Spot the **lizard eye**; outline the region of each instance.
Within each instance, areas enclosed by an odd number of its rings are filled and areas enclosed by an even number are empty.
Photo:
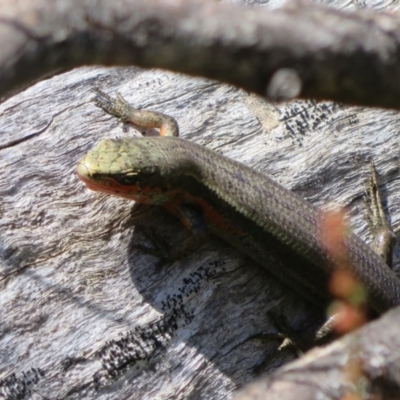
[[[127,185],[136,184],[138,180],[138,175],[136,172],[132,172],[130,173],[124,174],[119,176],[117,179],[117,180],[120,184]]]

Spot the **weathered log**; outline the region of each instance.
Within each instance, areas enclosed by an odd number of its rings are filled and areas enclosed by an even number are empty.
[[[334,103],[294,102],[283,105],[272,105],[243,91],[202,79],[192,79],[160,71],[145,71],[134,68],[82,68],[39,83],[2,104],[0,125],[0,233],[1,274],[0,395],[8,399],[35,398],[229,398],[244,384],[254,379],[256,372],[270,372],[297,356],[291,347],[278,350],[282,343],[274,320],[268,312],[281,315],[291,329],[304,336],[312,335],[322,317],[254,263],[219,241],[214,239],[187,258],[165,265],[157,258],[137,250],[136,244],[148,243],[137,226],[151,226],[172,245],[179,245],[188,236],[178,222],[160,210],[136,206],[131,202],[87,191],[74,174],[76,163],[100,138],[136,134],[130,125],[125,133],[120,124],[90,103],[92,87],[99,86],[110,94],[117,89],[134,105],[164,112],[177,118],[183,136],[263,171],[317,205],[325,206],[330,202],[350,208],[351,223],[362,237],[368,238],[363,197],[370,159],[375,160],[394,228],[398,229],[400,211],[397,149],[399,124],[396,112],[347,108]]]

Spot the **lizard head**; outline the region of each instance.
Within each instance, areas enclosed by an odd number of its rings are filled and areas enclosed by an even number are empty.
[[[180,154],[178,143],[182,139],[158,137],[140,138],[106,139],[101,141],[78,162],[77,169],[77,175],[86,185],[89,189],[127,198],[143,203],[161,205],[170,201],[177,193],[177,187],[174,182],[179,181],[179,174],[191,169],[190,162]]]

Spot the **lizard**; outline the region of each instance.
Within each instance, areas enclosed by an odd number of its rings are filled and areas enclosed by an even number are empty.
[[[247,166],[204,147],[179,137],[179,128],[175,119],[162,113],[134,109],[119,93],[115,99],[97,89],[96,104],[107,112],[123,120],[144,127],[159,128],[161,136],[112,139],[103,139],[80,160],[77,166],[77,175],[90,189],[152,205],[161,206],[180,219],[187,228],[203,232],[205,229],[241,251],[307,300],[320,307],[326,307],[331,297],[327,289],[329,279],[335,262],[321,243],[324,213],[265,175]],[[348,232],[343,241],[350,260],[350,271],[364,286],[367,292],[367,301],[373,311],[380,314],[395,306],[400,304],[400,280],[379,255],[354,233]]]

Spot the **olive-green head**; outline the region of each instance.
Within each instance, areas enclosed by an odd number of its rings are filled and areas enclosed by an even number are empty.
[[[77,168],[78,177],[86,184],[89,189],[119,196],[150,204],[162,204],[169,201],[176,195],[177,183],[182,175],[193,169],[184,153],[184,149],[179,148],[179,138],[152,137],[146,138],[139,138],[107,139],[101,141],[79,161]]]

